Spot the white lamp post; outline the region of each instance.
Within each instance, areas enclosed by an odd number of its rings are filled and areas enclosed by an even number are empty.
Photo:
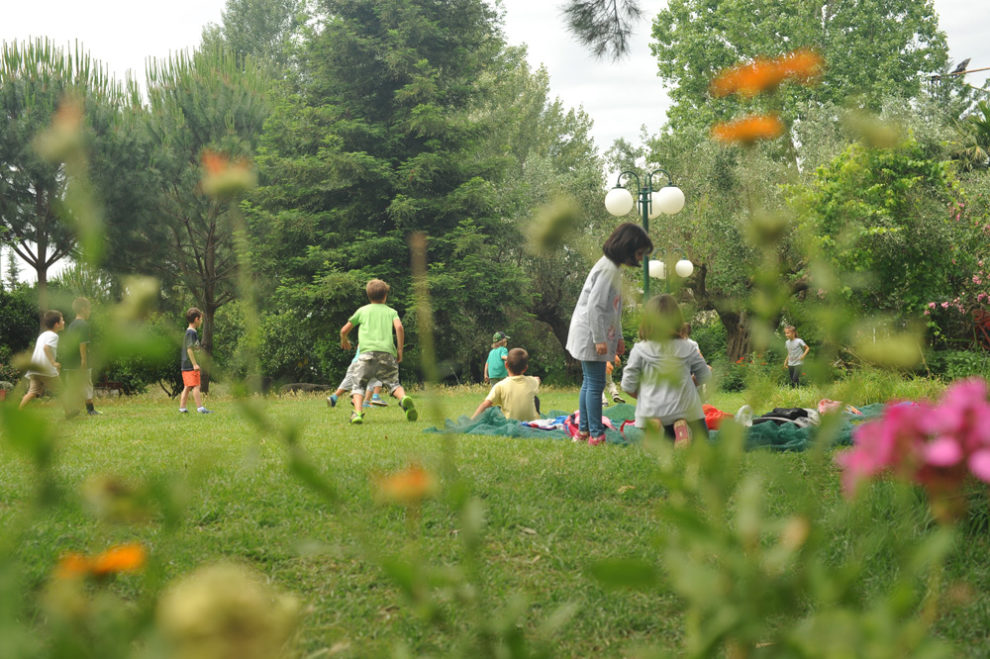
[[[636,179],[642,226],[645,231],[649,232],[649,220],[657,218],[660,214],[673,215],[681,211],[685,204],[685,197],[683,192],[673,184],[669,173],[662,169],[657,169],[646,176],[646,183],[643,187],[638,174],[629,170],[619,174],[616,185],[606,194],[605,205],[608,212],[614,216],[621,217],[630,213],[636,204],[633,194],[622,185],[622,179],[632,177]],[[643,280],[644,302],[649,296],[649,280],[651,276],[666,279],[664,263],[644,258],[643,267]],[[675,271],[679,276],[688,277],[693,271],[693,264],[685,259],[679,262],[675,267]],[[667,184],[657,190],[653,189],[653,177],[659,173],[667,177]]]

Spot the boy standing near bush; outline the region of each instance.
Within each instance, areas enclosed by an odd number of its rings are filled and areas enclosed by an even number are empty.
[[[21,400],[19,408],[24,408],[30,400],[41,395],[47,390],[57,395],[61,390],[59,376],[61,365],[56,359],[59,340],[58,334],[66,327],[61,311],[49,310],[42,316],[42,325],[45,329],[37,338],[29,369],[25,374],[30,383],[28,391]]]
[[[63,358],[64,372],[72,405],[77,406],[80,398],[84,399],[87,412],[90,416],[102,414],[94,409],[90,346],[91,334],[89,322],[91,307],[89,300],[84,297],[78,297],[71,304],[76,317],[65,331]]]
[[[506,347],[508,338],[506,334],[500,331],[496,331],[493,336],[492,348],[489,353],[484,368],[484,382],[487,383],[491,380],[501,380],[508,376],[508,374],[505,363],[507,359],[508,351]]]
[[[354,327],[358,326],[358,358],[352,393],[353,412],[349,423],[356,424],[363,423],[362,407],[365,389],[370,380],[379,380],[399,402],[408,421],[415,421],[419,416],[411,397],[407,395],[399,383],[398,366],[402,359],[404,339],[404,329],[396,311],[386,304],[390,286],[380,279],[372,279],[367,283],[366,292],[370,303],[359,308],[340,330],[341,346],[345,351],[352,348],[347,336]],[[395,332],[395,341],[393,341],[393,328]]]
[[[789,372],[789,377],[792,388],[799,386],[800,375],[804,360],[810,350],[809,346],[800,338],[796,335],[796,328],[792,325],[787,325],[784,330],[786,339],[785,343],[787,355],[785,362],[785,366]]]
[[[472,417],[476,418],[486,409],[493,406],[500,406],[505,418],[520,421],[531,421],[539,418],[539,404],[537,396],[541,380],[537,377],[523,375],[528,367],[529,356],[527,350],[520,348],[514,348],[509,351],[505,363],[509,376],[495,384],[486,398],[478,407]]]
[[[181,355],[181,368],[184,387],[180,397],[179,413],[188,413],[187,404],[188,395],[192,391],[198,413],[206,414],[213,413],[203,406],[200,387],[201,381],[201,368],[196,359],[195,352],[200,347],[197,329],[201,326],[203,319],[202,313],[197,307],[192,307],[186,311],[186,318],[188,325],[184,336]]]

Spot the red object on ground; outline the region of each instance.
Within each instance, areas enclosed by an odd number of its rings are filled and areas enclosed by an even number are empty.
[[[708,404],[703,404],[702,407],[705,417],[706,426],[710,430],[717,430],[724,418],[730,418],[734,415],[720,410]]]

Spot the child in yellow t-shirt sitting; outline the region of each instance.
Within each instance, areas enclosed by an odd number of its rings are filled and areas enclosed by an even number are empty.
[[[494,385],[485,400],[479,405],[471,419],[477,418],[486,409],[493,406],[501,407],[503,415],[508,419],[520,421],[531,421],[539,418],[539,401],[537,397],[540,381],[539,377],[523,375],[528,367],[529,356],[526,350],[521,348],[514,348],[508,352],[505,364],[509,376]]]

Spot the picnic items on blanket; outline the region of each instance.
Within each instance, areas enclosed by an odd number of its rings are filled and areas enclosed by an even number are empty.
[[[863,413],[852,405],[845,405],[844,408],[842,402],[829,399],[821,399],[818,403],[818,412],[821,414],[825,414],[840,409],[847,413],[860,415]]]
[[[778,424],[787,423],[792,423],[800,427],[805,427],[813,425],[818,425],[820,419],[817,410],[806,408],[775,408],[770,412],[753,419],[753,426],[764,423],[770,422]]]
[[[721,423],[724,418],[731,418],[733,415],[718,409],[711,405],[703,403],[702,408],[704,414],[706,426],[710,430],[716,430],[720,427]]]
[[[578,410],[567,416],[564,424],[565,430],[572,439],[579,434],[580,411]],[[603,415],[602,422],[606,429],[619,432],[621,433],[621,429],[616,427],[612,420],[607,416]]]
[[[734,416],[734,420],[741,425],[745,427],[751,427],[753,419],[753,411],[750,405],[744,403],[737,411]]]

